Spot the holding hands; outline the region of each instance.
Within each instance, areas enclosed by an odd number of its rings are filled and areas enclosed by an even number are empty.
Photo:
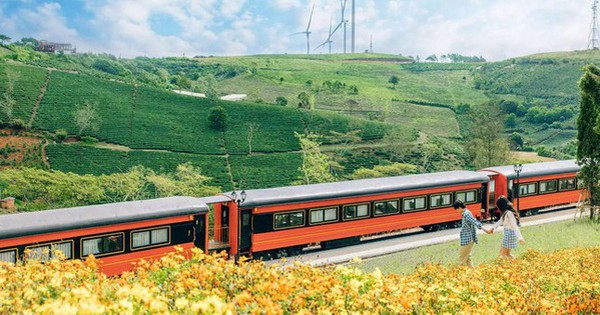
[[[483,231],[488,234],[492,234],[493,232],[493,228],[490,229],[482,228]]]

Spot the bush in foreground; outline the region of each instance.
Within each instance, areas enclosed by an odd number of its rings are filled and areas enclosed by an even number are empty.
[[[44,265],[34,262],[21,265],[0,265],[0,313],[21,313],[25,312],[65,314],[86,313],[207,313],[319,314],[358,313],[410,314],[441,313],[575,313],[585,314],[600,313],[600,247],[556,251],[550,255],[528,250],[516,261],[500,261],[472,269],[431,265],[419,266],[412,275],[405,276],[395,275],[385,276],[378,272],[366,274],[351,266],[333,266],[318,268],[297,264],[289,267],[275,266],[267,267],[261,262],[242,262],[239,266],[219,255],[205,255],[197,251],[189,261],[180,252],[167,256],[154,263],[143,263],[134,271],[117,278],[107,278],[97,272],[96,262],[92,259],[85,261],[52,261]]]

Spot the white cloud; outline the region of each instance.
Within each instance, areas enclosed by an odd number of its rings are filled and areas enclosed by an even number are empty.
[[[31,3],[18,7],[19,2],[0,3],[0,29],[9,36],[17,38],[30,36],[57,41],[71,41],[82,51],[109,52],[129,57],[144,54],[150,56],[206,54],[304,53],[306,46],[305,37],[289,34],[305,30],[313,2],[315,9],[311,27],[311,50],[326,40],[331,18],[335,27],[340,21],[340,0],[145,0],[80,0],[92,18],[88,21],[69,21],[59,2],[72,4],[66,0],[43,0],[48,2],[35,6]],[[367,49],[372,34],[375,52],[398,53],[423,56],[455,52],[467,55],[482,55],[489,59],[499,59],[545,51],[583,49],[586,45],[591,15],[589,6],[573,0],[459,0],[448,2],[429,0],[356,0],[356,51]],[[339,29],[333,38],[333,52],[342,52],[343,29]],[[173,29],[154,29],[157,16],[174,22]],[[346,19],[351,20],[351,0],[347,1]],[[347,26],[347,47],[350,51],[350,22]],[[7,7],[16,3],[18,8],[9,12]],[[84,22],[85,32],[75,29]],[[310,53],[324,53],[325,47]]]

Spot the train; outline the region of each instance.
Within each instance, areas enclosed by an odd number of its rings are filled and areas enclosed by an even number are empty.
[[[34,259],[44,262],[58,255],[59,250],[66,259],[84,259],[93,254],[98,260],[103,273],[113,276],[131,269],[140,259],[152,260],[174,251],[179,245],[185,252],[197,247],[206,252],[226,252],[233,258],[244,256],[256,259],[268,259],[301,254],[307,247],[316,246],[326,249],[359,243],[363,237],[419,227],[427,231],[458,226],[461,216],[452,206],[454,200],[462,200],[478,219],[491,220],[499,214],[494,203],[500,195],[507,196],[524,215],[534,214],[543,209],[578,203],[582,189],[576,177],[580,168],[574,160],[523,164],[522,170],[509,166],[490,167],[476,171],[463,170],[295,186],[229,192],[214,196],[201,198],[181,196],[59,209],[30,213],[4,215],[0,217],[0,261],[11,262]]]

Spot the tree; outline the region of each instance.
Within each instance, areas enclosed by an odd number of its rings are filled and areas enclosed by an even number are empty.
[[[509,128],[512,128],[516,126],[516,116],[513,112],[506,117],[505,124],[505,126]]]
[[[396,86],[399,82],[399,78],[395,75],[394,75],[389,78],[388,83],[391,83],[393,87],[393,89],[396,89]]]
[[[93,103],[87,100],[74,112],[74,122],[78,129],[77,135],[81,135],[85,130],[97,131],[99,128],[101,123],[101,119],[97,112],[97,103]]]
[[[21,39],[21,43],[23,43],[25,45],[29,45],[33,47],[35,47],[39,45],[39,41],[37,39],[30,37],[25,37]]]
[[[328,155],[322,153],[320,149],[320,143],[318,142],[319,136],[313,133],[305,134],[300,134],[295,132],[295,135],[299,140],[302,153],[302,164],[299,170],[303,175],[302,184],[309,184],[327,182],[331,182],[335,180],[335,178],[331,171],[333,167],[340,167],[327,156]]]
[[[18,78],[20,74],[11,70],[7,69],[5,71],[7,81],[6,88],[4,93],[0,99],[0,107],[4,113],[6,117],[6,122],[9,123],[12,121],[12,117],[15,105],[16,105],[16,101],[13,96],[15,82]]]
[[[587,192],[587,202],[590,207],[590,219],[594,219],[595,213],[600,206],[600,136],[597,124],[600,113],[600,68],[593,65],[589,65],[584,68],[584,74],[579,83],[581,94],[580,112],[577,121],[577,162],[581,167],[579,175]]]
[[[205,76],[204,76],[200,82],[199,83],[200,90],[203,91],[207,99],[208,99],[215,103],[219,100],[219,94],[216,85],[217,85],[217,81],[213,74],[209,74]]]
[[[404,175],[409,174],[416,174],[419,169],[417,166],[411,164],[399,163],[395,163],[388,165],[377,165],[372,169],[364,168],[360,168],[354,171],[351,177],[355,180],[358,179],[374,178],[396,176]]]
[[[3,45],[5,41],[6,42],[8,42],[12,39],[11,38],[4,34],[0,34],[0,45]]]
[[[521,134],[517,132],[513,132],[511,135],[510,140],[513,148],[517,149],[521,149],[522,148],[524,144],[524,140]]]
[[[179,88],[181,90],[186,90],[190,88],[191,87],[191,83],[190,79],[183,75],[179,75],[181,76],[177,77],[176,84]]]
[[[286,106],[288,102],[288,101],[285,97],[281,96],[278,96],[275,101],[276,101],[276,104],[282,106]]]
[[[208,117],[210,128],[220,131],[225,131],[227,126],[227,121],[228,115],[226,111],[223,107],[219,106],[217,106],[212,108]]]
[[[314,96],[306,92],[301,92],[297,97],[299,101],[298,106],[298,108],[313,109],[314,105]]]
[[[482,168],[497,165],[505,165],[509,159],[509,148],[506,140],[502,135],[504,119],[498,107],[491,104],[486,104],[473,108],[469,114],[470,125],[468,129],[467,136],[468,141],[466,145],[466,151],[470,157],[471,163],[475,168]]]
[[[254,122],[251,122],[247,124],[248,128],[248,134],[247,138],[248,142],[248,154],[251,154],[252,152],[252,143],[255,132],[258,130],[259,126],[260,125]]]

